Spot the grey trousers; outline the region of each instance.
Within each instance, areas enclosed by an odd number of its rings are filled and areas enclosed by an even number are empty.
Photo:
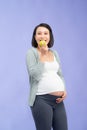
[[[52,127],[53,129],[54,130],[68,130],[67,125],[67,120],[66,113],[65,109],[64,104],[63,102],[59,103],[56,103],[56,98],[58,98],[58,96],[54,96],[49,94],[44,94],[46,95],[37,95],[35,101],[34,105],[31,108],[32,114],[35,122],[36,128],[36,130],[51,130]]]

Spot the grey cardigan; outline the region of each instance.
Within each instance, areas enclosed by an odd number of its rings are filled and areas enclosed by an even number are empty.
[[[39,56],[38,52],[36,48],[33,47],[27,51],[26,58],[26,63],[29,77],[30,87],[29,101],[29,105],[32,106],[33,106],[35,99],[37,90],[38,82],[41,80],[44,69],[44,63],[39,60]],[[60,65],[60,62],[58,54],[55,50],[52,50],[50,49],[54,54],[56,58],[56,59],[59,64]],[[65,86],[65,84],[64,80],[61,70],[61,66],[60,66],[59,71],[57,73],[61,78],[63,81]]]

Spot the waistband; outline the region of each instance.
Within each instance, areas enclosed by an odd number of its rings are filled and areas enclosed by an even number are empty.
[[[47,99],[52,100],[54,100],[58,98],[62,98],[62,96],[57,96],[49,94],[45,94],[43,95],[36,95],[37,98]]]

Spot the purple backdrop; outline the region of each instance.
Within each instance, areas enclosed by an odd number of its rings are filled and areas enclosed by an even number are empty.
[[[53,48],[59,52],[63,74],[65,78],[68,95],[64,103],[65,103],[68,119],[68,124],[69,130],[87,130],[87,118],[86,114],[87,106],[87,90],[86,86],[87,76],[87,60],[86,56],[87,40],[87,0],[52,0],[54,1],[48,0],[0,0],[0,130],[35,130],[35,126],[33,120],[30,109],[28,105],[28,101],[29,85],[28,76],[27,72],[25,59],[27,50],[31,47],[31,39],[33,30],[36,25],[42,22],[46,22],[46,23],[50,24],[53,30],[55,40],[55,44]]]

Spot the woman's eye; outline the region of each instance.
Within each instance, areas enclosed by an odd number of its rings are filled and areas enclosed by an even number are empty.
[[[41,33],[38,33],[39,36]]]
[[[48,33],[45,33],[46,36]]]

